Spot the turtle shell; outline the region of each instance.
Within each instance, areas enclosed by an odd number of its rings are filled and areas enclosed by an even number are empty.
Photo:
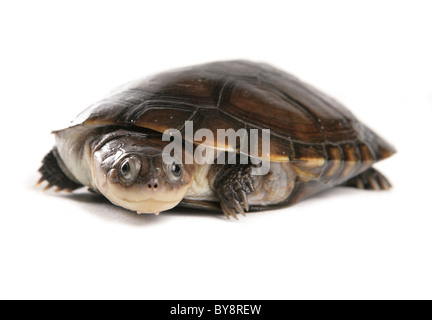
[[[216,138],[216,129],[271,129],[270,161],[279,162],[291,161],[304,176],[332,178],[337,173],[346,179],[368,168],[375,162],[394,154],[394,148],[354,117],[352,113],[338,102],[291,75],[265,64],[242,61],[224,61],[189,67],[159,74],[145,79],[127,84],[97,103],[91,106],[78,116],[72,125],[99,126],[115,125],[139,127],[154,130],[161,133],[170,128],[177,129],[184,133],[185,121],[193,121],[194,130],[205,128],[212,130]],[[226,141],[222,146],[216,141],[204,141],[207,146],[225,150],[234,150]]]

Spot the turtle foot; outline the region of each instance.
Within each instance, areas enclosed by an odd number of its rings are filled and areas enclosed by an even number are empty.
[[[53,149],[46,155],[42,161],[42,165],[39,170],[41,177],[36,186],[39,187],[46,181],[47,183],[43,190],[46,191],[53,187],[56,187],[55,192],[65,191],[66,192],[71,192],[76,189],[82,187],[82,185],[70,179],[63,171],[59,165]]]
[[[252,174],[252,165],[236,165],[231,167],[227,167],[228,172],[223,172],[216,188],[216,194],[219,199],[221,208],[225,216],[228,218],[232,217],[238,220],[237,214],[241,214],[245,217],[245,211],[249,211],[248,198],[248,194],[255,191],[254,184],[255,178]]]
[[[354,187],[359,189],[382,190],[389,190],[392,186],[388,179],[382,174],[374,168],[369,168],[369,169],[358,175],[350,179],[343,184],[345,186]]]

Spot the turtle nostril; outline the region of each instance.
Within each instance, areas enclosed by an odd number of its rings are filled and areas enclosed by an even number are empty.
[[[148,182],[147,187],[150,189],[157,190],[159,185],[158,186],[158,182],[157,179],[152,179]]]

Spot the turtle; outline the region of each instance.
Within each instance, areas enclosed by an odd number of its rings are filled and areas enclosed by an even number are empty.
[[[376,163],[396,153],[394,147],[361,122],[342,104],[294,76],[268,64],[239,60],[207,63],[168,71],[128,83],[114,90],[104,98],[86,109],[65,129],[53,131],[56,139],[54,147],[42,160],[40,184],[46,181],[45,190],[55,186],[57,191],[71,192],[82,187],[105,196],[113,204],[140,213],[160,213],[178,205],[222,212],[229,218],[246,212],[282,208],[336,186],[348,186],[361,189],[386,190],[391,187],[389,180],[372,166]],[[255,130],[269,131],[269,141],[259,140],[270,151],[258,157],[250,151],[242,152],[235,143],[224,140],[185,141],[186,123],[193,123],[193,130],[207,129],[214,133],[221,129],[245,130],[248,134]],[[191,149],[183,148],[180,156],[169,162],[163,161],[163,150],[172,142],[162,138],[168,130],[176,130],[182,134],[184,144],[189,143],[194,151],[200,145],[220,156],[236,160],[246,155],[246,161],[198,163],[184,161],[186,156],[191,156]],[[259,167],[256,157],[270,164],[267,174],[256,174],[255,168]]]

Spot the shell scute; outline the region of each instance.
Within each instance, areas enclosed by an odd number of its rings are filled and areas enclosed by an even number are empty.
[[[227,61],[206,64],[163,73],[125,85],[103,100],[84,111],[75,121],[73,125],[127,125],[161,132],[172,128],[183,130],[184,121],[193,120],[194,130],[208,127],[214,134],[214,140],[203,142],[213,148],[229,150],[233,147],[226,143],[218,143],[216,136],[217,129],[271,129],[270,160],[281,162],[290,161],[303,174],[324,179],[345,179],[368,168],[375,162],[389,156],[395,152],[392,146],[355,118],[352,113],[338,102],[293,76],[267,65],[243,61]]]

